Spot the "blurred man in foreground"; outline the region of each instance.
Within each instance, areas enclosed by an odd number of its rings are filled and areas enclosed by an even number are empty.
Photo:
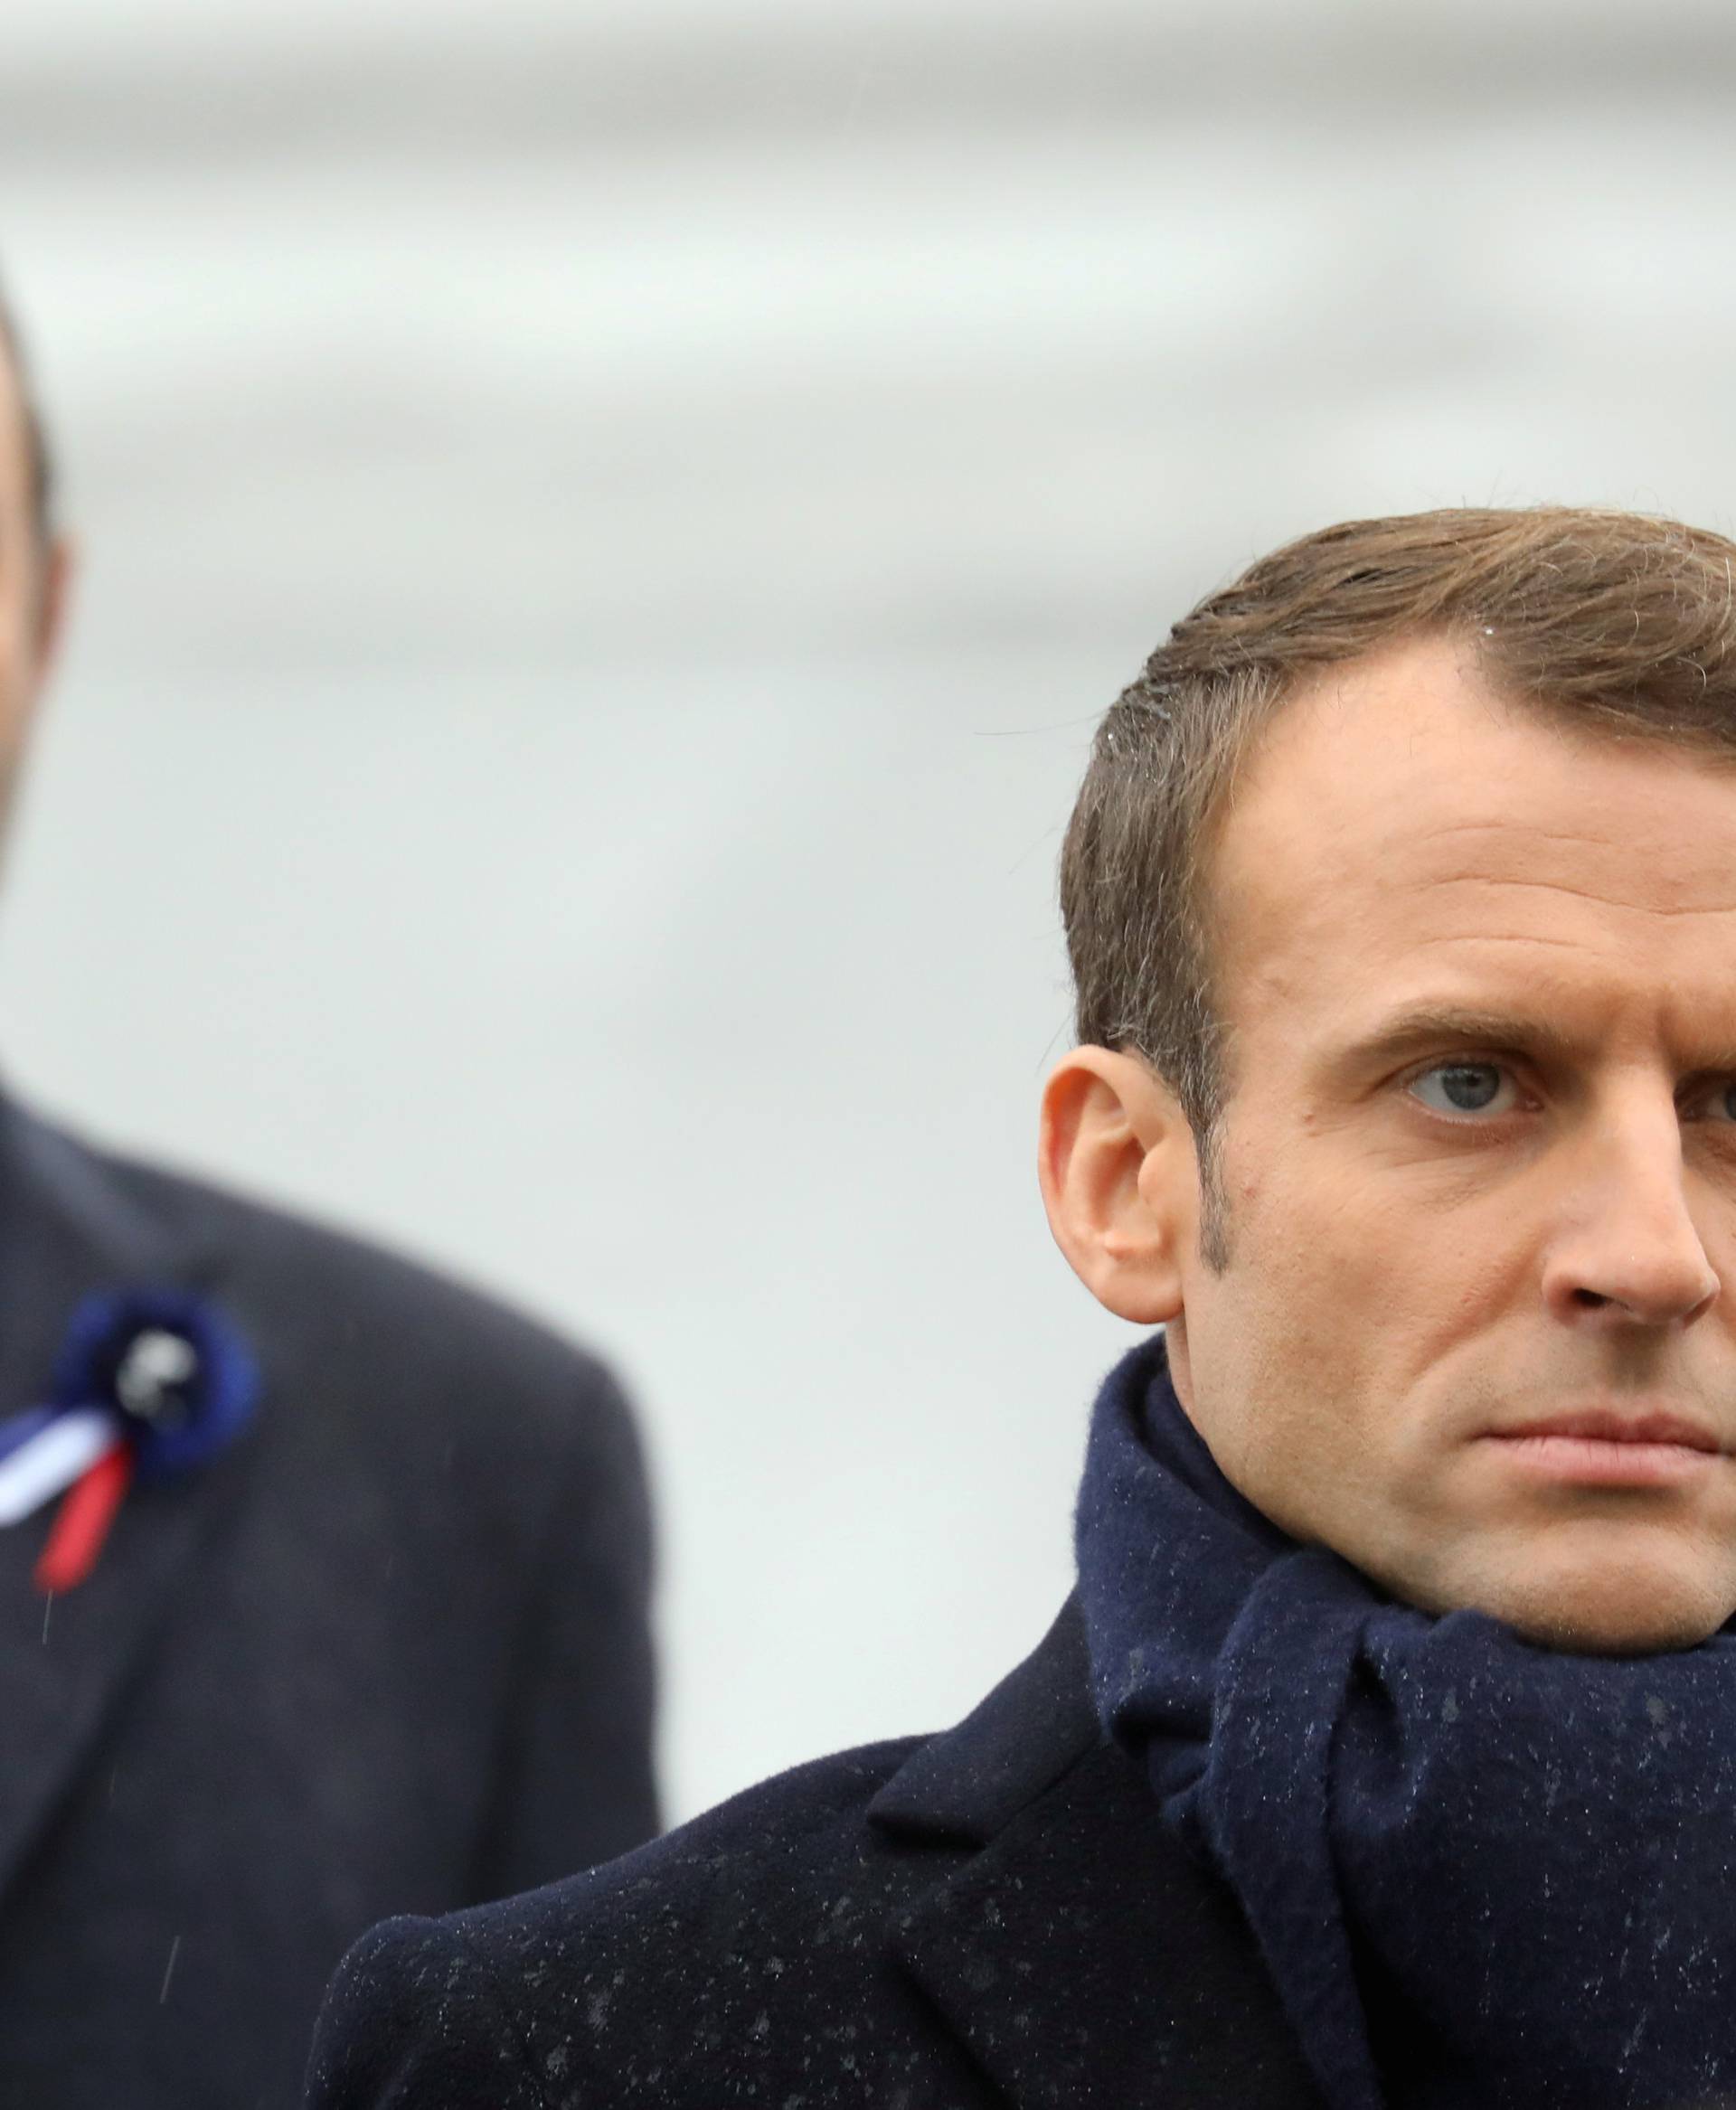
[[[438,1911],[547,1879],[627,1849],[656,1828],[648,1757],[647,1528],[641,1469],[628,1408],[606,1370],[525,1322],[381,1253],[158,1170],[95,1151],[0,1099],[0,2104],[7,2110],[259,2110],[297,2103],[320,1989],[353,1937],[388,1910]],[[57,638],[67,579],[43,437],[9,329],[0,366],[0,782],[10,790]]]
[[[826,1760],[745,1794],[657,1845],[537,1897],[376,1931],[348,1961],[328,2008],[313,2075],[320,2110],[795,2105],[1211,2105],[1212,2110],[1659,2110],[1736,2101],[1736,544],[1665,522],[1557,510],[1449,513],[1340,526],[1279,551],[1184,617],[1102,723],[1063,853],[1062,892],[1083,1043],[1055,1069],[1043,1099],[1041,1183],[1057,1242],[1092,1294],[1150,1335],[1109,1377],[1095,1407],[1077,1512],[1078,1591],[1034,1655],[955,1730]]]

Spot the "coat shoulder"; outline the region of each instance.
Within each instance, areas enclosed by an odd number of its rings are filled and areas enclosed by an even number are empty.
[[[762,2101],[761,2084],[801,2070],[857,2073],[864,2103],[897,2098],[873,2077],[928,2037],[915,1993],[884,1955],[887,1921],[958,1862],[958,1849],[886,1836],[864,1821],[871,1801],[926,1739],[903,1738],[817,1760],[747,1791],[654,1843],[578,1878],[443,1919],[387,1922],[353,1950],[329,1995],[316,2050],[312,2102],[321,2110],[366,2110],[393,2100],[386,2078],[410,2060],[425,2092],[401,2099],[458,2105],[499,2044],[509,2043],[528,2103],[680,2106]]]

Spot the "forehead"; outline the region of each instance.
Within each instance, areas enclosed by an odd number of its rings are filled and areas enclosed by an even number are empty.
[[[1736,1027],[1736,769],[1701,752],[1603,732],[1582,734],[1504,702],[1458,646],[1433,641],[1406,645],[1332,671],[1287,704],[1246,768],[1221,828],[1211,871],[1215,948],[1222,1008],[1240,1031],[1347,1013],[1424,994],[1458,1002],[1524,994],[1597,1033],[1643,1019],[1669,1031]]]

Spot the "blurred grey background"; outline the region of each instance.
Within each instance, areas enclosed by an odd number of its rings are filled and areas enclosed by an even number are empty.
[[[1068,1017],[1052,866],[1094,718],[1188,601],[1277,539],[1350,513],[1555,497],[1660,507],[1729,531],[1736,439],[1731,222],[1736,17],[1724,0],[1286,5],[1284,0],[11,0],[0,66],[0,246],[62,441],[87,566],[68,659],[23,815],[0,929],[0,1056],[15,1084],[75,1122],[382,1233],[538,1308],[612,1354],[642,1399],[662,1502],[666,1776],[675,1815],[823,1748],[949,1720],[1034,1640],[1067,1587],[1069,1512],[1090,1393],[1122,1341],[1051,1251],[1032,1173],[1036,1097]]]

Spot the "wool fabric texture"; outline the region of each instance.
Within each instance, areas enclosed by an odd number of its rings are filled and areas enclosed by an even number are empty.
[[[1098,1711],[1106,1729],[1143,1765],[1167,1818],[1238,1897],[1331,2110],[1702,2110],[1736,2103],[1736,1641],[1728,1626],[1700,1647],[1665,1654],[1601,1658],[1552,1651],[1471,1610],[1435,1617],[1394,1601],[1335,1554],[1288,1539],[1230,1485],[1175,1396],[1161,1334],[1137,1348],[1109,1377],[1095,1407],[1075,1524],[1080,1585]]]

